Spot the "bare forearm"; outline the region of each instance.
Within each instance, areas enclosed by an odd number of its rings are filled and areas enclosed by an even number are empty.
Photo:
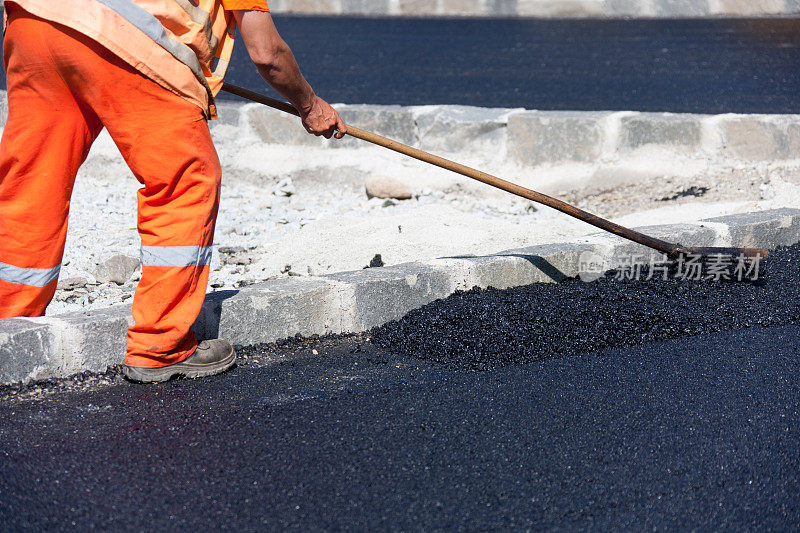
[[[261,62],[256,64],[257,70],[265,81],[288,100],[301,112],[308,112],[313,105],[315,95],[312,88],[302,75],[298,65],[289,47],[282,43],[277,48],[269,62]]]
[[[245,45],[252,60],[263,79],[271,86],[286,98],[300,111],[307,110],[313,103],[314,93],[311,87],[302,75],[293,54],[288,46],[278,33],[269,14],[264,12],[246,11],[236,11],[234,13]]]
[[[303,125],[309,133],[329,138],[334,135],[340,139],[346,132],[346,126],[339,115],[327,102],[316,96],[312,88],[302,75],[298,65],[289,47],[279,35],[268,12],[257,11],[233,11],[247,50],[258,71],[265,81],[285,97],[300,113]]]

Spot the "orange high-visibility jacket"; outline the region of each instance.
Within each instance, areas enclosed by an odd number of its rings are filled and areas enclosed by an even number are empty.
[[[266,0],[69,0],[65,2],[50,0],[7,0],[6,3],[15,3],[33,15],[67,26],[95,40],[152,80],[199,106],[209,118],[217,118],[214,97],[219,91],[233,50],[235,25],[231,10],[254,10],[269,11]]]

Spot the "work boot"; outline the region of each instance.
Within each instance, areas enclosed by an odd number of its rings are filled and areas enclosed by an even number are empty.
[[[156,368],[135,367],[126,365],[123,366],[123,374],[132,381],[141,383],[162,382],[177,377],[195,378],[209,376],[221,373],[232,367],[236,361],[235,351],[227,341],[220,339],[201,341],[196,350],[185,360],[168,366]]]

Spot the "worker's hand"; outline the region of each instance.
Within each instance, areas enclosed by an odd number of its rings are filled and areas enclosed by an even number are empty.
[[[313,103],[307,110],[301,111],[301,117],[303,125],[309,133],[319,136],[323,136],[329,139],[333,136],[338,139],[343,138],[347,130],[345,125],[338,113],[324,100],[314,95]]]

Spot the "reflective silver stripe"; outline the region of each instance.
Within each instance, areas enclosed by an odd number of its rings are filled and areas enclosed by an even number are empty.
[[[141,251],[141,262],[143,266],[156,267],[184,267],[209,265],[211,261],[212,251],[212,247],[190,246],[142,246]]]
[[[213,75],[220,76],[225,72],[228,66],[229,62],[220,58],[213,58],[211,68]]]
[[[213,33],[210,14],[201,8],[192,0],[175,0],[178,4],[190,17],[194,22],[202,26],[212,53],[215,51],[218,45],[219,41]]]
[[[188,66],[199,80],[208,88],[199,60],[193,50],[186,45],[170,38],[157,18],[145,9],[128,0],[96,0],[100,3],[110,8],[147,35],[177,59]]]
[[[0,280],[11,283],[39,287],[44,287],[56,280],[60,272],[60,265],[48,269],[30,268],[24,268],[11,265],[0,262]]]

